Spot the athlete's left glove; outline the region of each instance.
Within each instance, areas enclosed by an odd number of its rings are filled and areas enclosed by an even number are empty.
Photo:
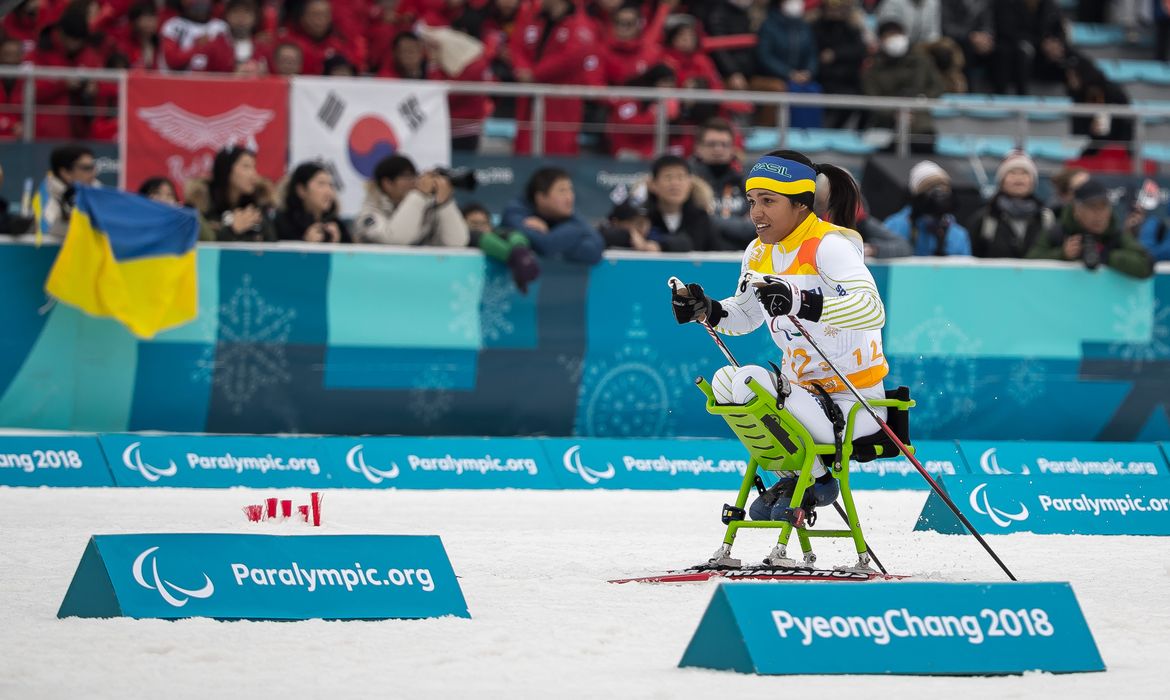
[[[823,295],[802,290],[794,284],[779,276],[771,275],[763,275],[755,278],[751,283],[755,288],[755,293],[769,316],[774,317],[793,315],[812,322],[818,322],[821,316],[823,305]]]
[[[713,328],[726,314],[719,302],[707,297],[702,287],[694,283],[685,286],[677,277],[671,277],[668,281],[672,296],[672,307],[677,323],[682,324],[693,321],[709,323]]]

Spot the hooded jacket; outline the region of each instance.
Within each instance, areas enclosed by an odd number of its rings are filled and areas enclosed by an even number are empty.
[[[999,192],[986,205],[977,211],[967,226],[971,239],[973,256],[988,258],[1024,258],[1039,239],[1048,236],[1056,223],[1055,214],[1033,195],[1024,199],[1025,204],[1030,201],[1033,211],[1023,216],[1010,211],[1011,199]]]
[[[355,242],[410,246],[419,245],[450,247],[466,247],[470,241],[470,235],[466,223],[453,198],[440,205],[435,204],[434,198],[423,194],[417,190],[411,190],[396,206],[375,182],[369,182],[365,199],[354,222],[353,235]]]

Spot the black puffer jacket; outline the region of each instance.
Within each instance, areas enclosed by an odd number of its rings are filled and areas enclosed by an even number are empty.
[[[1017,201],[1002,194],[996,194],[988,204],[978,210],[966,226],[971,237],[972,253],[975,257],[992,258],[1024,258],[1039,238],[1048,236],[1057,221],[1053,212],[1034,196]]]

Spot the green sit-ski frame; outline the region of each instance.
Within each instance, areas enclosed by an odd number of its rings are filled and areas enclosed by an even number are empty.
[[[717,404],[711,385],[700,377],[695,383],[707,398],[706,411],[724,418],[751,456],[734,506],[742,513],[755,484],[757,469],[790,472],[798,475],[791,501],[794,508],[802,503],[805,492],[813,482],[812,472],[815,461],[823,455],[833,456],[837,450],[834,444],[817,444],[805,427],[754,379],[748,377],[746,384],[756,394],[744,405]],[[809,542],[812,537],[852,538],[858,555],[858,568],[868,570],[870,559],[849,484],[849,464],[854,451],[852,438],[855,418],[862,405],[857,403],[849,410],[841,450],[841,461],[838,469],[829,468],[829,472],[838,480],[849,529],[836,530],[796,528],[806,567],[816,562]],[[777,546],[764,562],[775,567],[796,565],[785,553],[794,525],[790,522],[730,519],[722,545],[710,561],[714,565],[739,566],[739,561],[729,557],[736,534],[740,528],[776,528],[780,530]],[[867,402],[872,406],[906,410],[916,405],[913,400],[875,399]],[[880,445],[876,447],[879,457],[894,456]]]

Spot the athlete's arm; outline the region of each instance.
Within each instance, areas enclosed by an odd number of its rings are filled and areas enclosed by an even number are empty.
[[[884,306],[870,271],[865,267],[861,250],[845,236],[838,234],[829,234],[824,236],[817,250],[816,265],[825,287],[822,312],[818,322],[840,328],[855,330],[874,330],[882,328],[885,323]]]
[[[749,333],[758,328],[765,320],[764,310],[756,296],[754,287],[744,282],[743,275],[749,271],[748,258],[753,247],[749,246],[741,266],[741,278],[737,283],[736,294],[719,302],[726,315],[713,328],[720,333],[727,335],[741,335]]]

